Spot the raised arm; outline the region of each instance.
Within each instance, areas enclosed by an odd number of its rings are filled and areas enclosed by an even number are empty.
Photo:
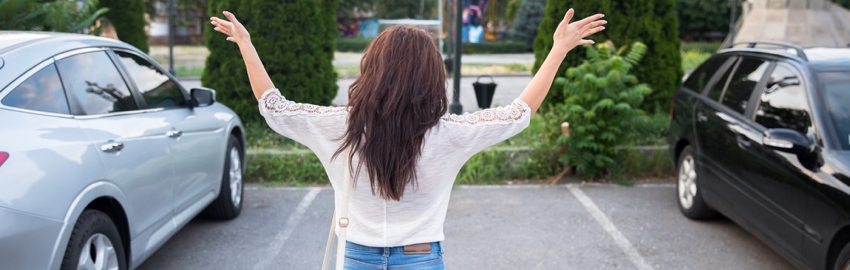
[[[602,31],[607,21],[601,20],[605,15],[597,14],[575,22],[569,23],[574,14],[574,9],[569,9],[566,14],[564,19],[559,24],[554,34],[554,41],[553,46],[540,68],[523,92],[518,97],[529,106],[533,114],[537,111],[550,89],[558,69],[567,53],[578,45],[594,44],[593,40],[585,40],[584,38],[592,34]]]
[[[222,33],[228,36],[226,40],[236,43],[239,48],[246,66],[248,75],[252,90],[256,98],[260,99],[264,91],[275,87],[264,67],[253,45],[250,40],[250,35],[246,29],[231,12],[225,11],[223,13],[228,20],[223,20],[216,17],[211,17],[211,23],[215,26],[214,30]]]

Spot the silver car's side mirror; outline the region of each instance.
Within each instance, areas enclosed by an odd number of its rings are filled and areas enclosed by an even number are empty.
[[[193,103],[195,107],[202,107],[211,105],[215,103],[215,90],[208,88],[194,88],[190,90]]]

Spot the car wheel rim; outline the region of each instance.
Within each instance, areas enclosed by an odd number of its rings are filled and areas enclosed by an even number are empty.
[[[686,156],[682,161],[679,167],[678,178],[678,186],[679,200],[681,205],[684,209],[688,209],[692,206],[694,197],[697,192],[696,180],[697,176],[695,169],[695,163],[692,156]]]
[[[118,264],[118,257],[115,249],[109,238],[103,234],[98,233],[91,236],[85,243],[81,252],[78,267],[79,270],[108,270],[119,269]]]
[[[230,159],[231,161],[229,174],[230,182],[231,200],[234,206],[238,207],[241,202],[242,188],[242,171],[240,157],[239,152],[236,147],[232,147],[230,151]]]

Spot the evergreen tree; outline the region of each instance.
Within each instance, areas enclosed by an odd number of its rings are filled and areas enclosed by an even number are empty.
[[[530,48],[531,48],[538,31],[538,27],[543,19],[544,15],[543,11],[546,6],[546,0],[524,0],[520,5],[516,19],[513,25],[513,30],[511,33],[512,40],[523,42]]]
[[[148,38],[144,28],[147,24],[144,17],[146,11],[146,7],[143,0],[99,0],[99,6],[108,8],[109,12],[105,13],[104,17],[108,18],[112,23],[120,40],[134,46],[145,53],[149,52],[149,48],[147,43]]]
[[[332,62],[337,31],[335,21],[337,0],[289,0],[278,3],[261,0],[212,0],[209,6],[210,16],[219,16],[225,10],[233,12],[250,32],[252,42],[260,55],[266,69],[275,85],[288,100],[319,105],[329,105],[337,93],[336,74],[333,69]],[[217,99],[231,108],[246,122],[261,121],[257,107],[257,102],[251,90],[243,61],[236,45],[226,40],[224,36],[214,31],[211,25],[206,25],[204,35],[210,52],[202,78],[202,84],[217,90]]]
[[[535,64],[532,70],[535,74],[553,45],[553,32],[571,6],[576,11],[574,21],[598,13],[606,14],[605,20],[609,21],[605,30],[590,37],[598,43],[610,40],[619,45],[641,42],[647,46],[647,54],[633,70],[638,80],[651,86],[654,91],[642,105],[642,109],[650,111],[662,110],[668,107],[671,96],[680,85],[683,74],[681,66],[680,41],[678,35],[678,24],[675,7],[675,0],[602,0],[594,1],[572,0],[549,0],[534,43]],[[585,60],[586,50],[582,47],[577,47],[567,55],[557,74],[563,74],[567,68],[577,66]],[[562,93],[551,91],[545,102],[561,103],[565,98]]]

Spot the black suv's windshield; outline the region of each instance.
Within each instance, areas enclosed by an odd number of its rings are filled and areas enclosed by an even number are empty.
[[[828,116],[834,128],[840,144],[840,149],[845,150],[850,150],[850,104],[850,75],[850,71],[833,71],[831,72],[822,72],[818,73],[819,88],[824,95],[827,106]]]

